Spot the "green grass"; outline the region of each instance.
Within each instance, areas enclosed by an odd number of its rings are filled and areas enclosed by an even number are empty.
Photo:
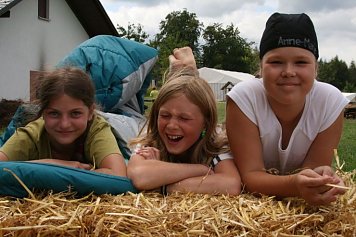
[[[352,119],[346,119],[344,120],[344,124],[343,133],[339,144],[338,151],[338,155],[340,159],[340,162],[344,162],[345,164],[343,168],[344,171],[350,171],[356,169],[356,120]]]
[[[225,116],[226,106],[225,104],[227,103],[223,102],[217,102],[218,118],[218,122],[221,123],[225,122]]]

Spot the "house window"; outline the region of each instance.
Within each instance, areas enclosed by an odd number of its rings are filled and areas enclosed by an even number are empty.
[[[38,0],[38,18],[41,19],[45,20],[49,20],[49,0]]]

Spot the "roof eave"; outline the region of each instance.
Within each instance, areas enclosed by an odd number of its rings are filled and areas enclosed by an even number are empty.
[[[87,33],[91,37],[104,34],[107,35],[111,35],[118,36],[117,30],[110,19],[102,5],[99,0],[66,0],[67,3],[72,10]]]
[[[1,9],[0,10],[0,16],[8,11],[14,6],[21,1],[23,0],[14,0]]]

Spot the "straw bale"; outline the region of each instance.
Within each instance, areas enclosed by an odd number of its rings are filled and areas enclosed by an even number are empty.
[[[256,196],[244,193],[237,197],[222,195],[185,194],[177,193],[171,194],[165,197],[160,194],[152,192],[143,192],[138,194],[128,193],[124,195],[106,195],[96,196],[92,194],[78,199],[73,193],[34,193],[27,198],[20,199],[5,197],[0,197],[0,236],[220,236],[352,236],[356,236],[356,188],[354,183],[356,171],[339,174],[351,188],[333,204],[326,206],[310,206],[302,200],[297,198],[289,198],[279,199],[267,196]]]

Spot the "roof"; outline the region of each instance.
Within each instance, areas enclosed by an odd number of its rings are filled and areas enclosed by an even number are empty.
[[[115,27],[106,12],[99,0],[65,0],[89,36],[92,37],[98,35],[111,35],[118,36],[118,33]],[[23,0],[0,0],[0,16],[10,10],[14,6]]]
[[[235,85],[236,84],[242,81],[249,79],[256,78],[252,75],[247,73],[233,71],[229,71],[211,68],[204,67],[199,69],[198,69],[200,77],[201,77],[210,83],[224,83],[230,82]]]
[[[234,86],[234,84],[232,82],[228,81],[222,88],[221,86],[221,90],[224,90]]]
[[[0,0],[0,15],[1,15],[6,12],[19,2],[22,0]]]
[[[356,102],[356,93],[350,93],[342,92],[342,93],[346,99],[347,98],[350,102]]]

